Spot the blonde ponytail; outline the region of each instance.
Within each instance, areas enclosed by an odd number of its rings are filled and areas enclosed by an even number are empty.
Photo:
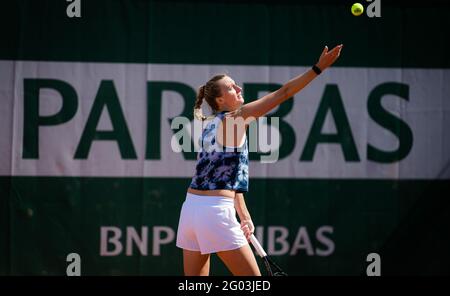
[[[202,112],[201,105],[203,101],[205,89],[205,85],[204,85],[199,88],[195,103],[194,108],[194,117],[198,120],[202,120],[202,121],[206,119]]]
[[[213,77],[204,85],[199,88],[198,92],[194,106],[194,117],[199,120],[205,120],[214,118],[216,113],[218,109],[218,104],[217,106],[216,98],[221,96],[221,90],[218,81],[222,79],[227,76],[224,74],[220,74]],[[204,116],[202,110],[202,104],[205,99],[206,102],[211,108],[214,114],[209,116]]]

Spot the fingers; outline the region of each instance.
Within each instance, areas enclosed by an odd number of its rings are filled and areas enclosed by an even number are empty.
[[[321,57],[325,55],[332,54],[336,52],[341,50],[343,46],[343,44],[341,44],[336,46],[331,50],[329,51],[327,46],[325,46],[324,50],[322,52]]]
[[[338,56],[339,55],[341,50],[343,46],[343,44],[341,44],[337,46],[330,51],[330,54],[336,55]]]
[[[248,225],[245,225],[240,228],[242,229],[244,233],[250,233],[250,236],[253,232]]]
[[[320,58],[321,58],[328,52],[328,48],[329,47],[325,46],[321,54]]]
[[[339,56],[342,49],[343,48],[343,44],[342,44],[339,46],[338,55]]]
[[[252,235],[254,230],[249,228],[251,227],[247,224],[241,226],[241,230],[243,231],[245,236],[247,240],[249,240],[251,236]]]
[[[341,44],[337,46],[330,51],[328,53],[324,58],[324,63],[326,66],[327,67],[331,66],[337,59],[340,55],[341,49],[342,51],[343,44]]]
[[[341,44],[336,46],[331,50],[329,51],[327,46],[324,48],[317,64],[317,65],[322,71],[327,68],[336,61],[336,60],[339,56],[343,46],[343,44]]]
[[[242,226],[241,228],[244,233],[244,237],[245,236],[248,241],[251,235],[251,233],[249,227],[246,225]]]

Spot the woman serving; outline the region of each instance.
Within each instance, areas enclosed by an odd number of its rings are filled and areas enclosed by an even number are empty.
[[[189,276],[200,275],[209,275],[210,263],[210,254],[216,253],[233,275],[261,275],[253,253],[247,241],[254,231],[254,226],[249,212],[246,206],[243,193],[248,192],[248,146],[246,136],[246,130],[250,121],[257,119],[299,92],[323,71],[334,63],[339,56],[342,48],[342,44],[330,50],[325,46],[319,60],[311,69],[287,82],[281,88],[245,105],[241,87],[228,75],[215,75],[204,85],[199,88],[194,108],[195,118],[203,120],[207,119],[201,112],[201,104],[206,101],[215,113],[202,132],[200,149],[194,175],[181,210],[177,234],[176,246],[183,249],[184,274]],[[236,211],[241,222],[237,222]]]

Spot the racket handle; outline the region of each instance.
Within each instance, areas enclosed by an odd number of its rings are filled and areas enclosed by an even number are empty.
[[[250,240],[255,249],[260,257],[266,257],[267,255],[266,253],[255,236],[252,234],[250,238]]]

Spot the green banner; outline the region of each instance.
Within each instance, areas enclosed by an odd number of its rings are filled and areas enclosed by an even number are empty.
[[[449,181],[389,181],[264,179],[252,181],[251,191],[246,198],[263,245],[284,269],[293,275],[365,275],[367,265],[366,258],[369,253],[379,253],[382,261],[382,274],[445,274],[447,269],[444,263],[450,259],[445,250],[450,245],[446,239],[448,205],[447,196]],[[179,212],[189,180],[185,179],[37,177],[15,177],[11,179],[2,178],[2,191],[10,184],[10,195],[9,244],[2,246],[2,267],[2,274],[51,275],[65,274],[68,263],[65,258],[71,253],[80,254],[82,275],[182,275],[181,251],[176,248],[172,234],[176,232]],[[217,257],[213,257],[211,273],[217,275],[230,274]]]
[[[369,18],[366,14],[356,17],[351,14],[352,1],[343,0],[335,1],[199,1],[98,0],[94,1],[81,1],[81,18],[69,18],[66,13],[68,2],[53,0],[27,1],[8,1],[2,10],[9,12],[0,21],[0,30],[4,39],[0,52],[0,58],[19,60],[76,61],[139,63],[226,64],[249,65],[309,65],[314,62],[325,44],[331,45],[343,43],[346,51],[335,65],[354,67],[394,67],[449,68],[450,62],[445,49],[449,47],[448,31],[450,27],[446,1],[428,1],[419,5],[405,1],[401,5],[395,1],[380,0],[381,18]]]

